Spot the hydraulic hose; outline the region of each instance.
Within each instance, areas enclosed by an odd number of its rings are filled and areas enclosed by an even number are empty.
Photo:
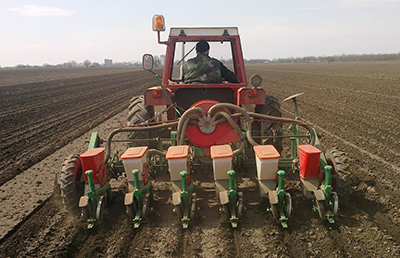
[[[177,141],[178,145],[184,144],[186,130],[187,126],[192,118],[198,119],[202,116],[212,117],[212,119],[217,124],[227,121],[239,136],[241,140],[240,147],[233,152],[234,156],[238,154],[244,149],[245,145],[244,137],[240,128],[232,118],[239,118],[243,116],[247,123],[246,138],[252,146],[258,145],[251,136],[252,123],[251,118],[255,118],[270,121],[274,121],[280,123],[287,123],[296,124],[305,128],[310,133],[310,145],[314,145],[316,138],[315,132],[311,126],[298,120],[294,119],[278,117],[246,111],[241,107],[228,103],[221,103],[213,106],[209,109],[208,114],[202,108],[198,107],[192,108],[183,113],[179,121],[170,122],[143,127],[137,126],[119,128],[111,132],[107,138],[106,147],[106,153],[104,163],[106,164],[110,156],[110,152],[112,139],[117,133],[125,132],[146,131],[160,129],[173,126],[177,126]],[[225,111],[217,111],[222,108],[232,109],[239,112],[235,114],[229,114]],[[165,156],[164,152],[152,148],[149,152],[161,156]],[[217,120],[221,116],[224,118]]]
[[[166,153],[165,151],[161,151],[157,149],[150,149],[146,152],[148,152],[148,154],[152,154],[157,155],[163,157],[165,157]]]
[[[178,121],[173,121],[175,122],[170,122],[157,125],[153,125],[144,127],[135,126],[131,127],[124,127],[116,129],[111,132],[110,133],[107,138],[106,147],[106,154],[105,156],[104,163],[105,165],[108,161],[110,157],[110,153],[112,138],[117,134],[123,132],[125,132],[146,131],[160,129],[172,126],[174,126],[178,125]]]
[[[229,123],[235,131],[239,136],[241,140],[241,143],[238,149],[234,150],[233,153],[234,156],[240,154],[240,153],[245,147],[245,138],[243,135],[241,130],[237,124],[233,120],[227,112],[221,111],[222,112],[217,112],[214,117],[216,118],[219,116],[223,116]]]
[[[229,103],[221,103],[216,105],[215,105],[210,108],[209,113],[210,114],[212,115],[214,111],[215,110],[222,107],[223,108],[229,108],[235,110],[239,112],[243,115],[247,123],[247,125],[246,136],[249,142],[252,146],[258,145],[258,143],[254,141],[254,140],[251,135],[252,127],[252,125],[250,117],[248,112],[242,108],[233,104]]]
[[[251,128],[252,130],[251,124],[250,117],[261,119],[283,123],[289,123],[296,124],[303,127],[309,131],[310,135],[310,144],[314,146],[316,137],[315,132],[311,126],[307,124],[295,119],[278,117],[272,116],[251,112],[246,111],[242,108],[233,104],[229,103],[222,103],[212,106],[209,111],[209,114],[213,114],[214,110],[223,107],[229,108],[237,111],[241,113],[245,117],[247,124],[246,136],[249,142],[252,146],[259,145],[257,142],[255,142],[251,135]],[[241,116],[237,114],[234,114],[230,116],[235,117]]]
[[[177,141],[178,145],[182,145],[185,138],[185,136],[186,128],[191,118],[198,118],[203,115],[206,115],[206,113],[203,109],[199,107],[194,107],[196,108],[192,108],[184,112],[179,120],[177,131]],[[202,115],[195,114],[191,114],[195,112],[200,112],[201,114]]]
[[[282,123],[287,123],[296,124],[303,127],[308,130],[308,131],[310,134],[310,145],[314,145],[315,143],[316,137],[315,132],[312,127],[308,124],[307,124],[295,119],[286,118],[271,116],[257,113],[251,112],[249,112],[248,115],[254,118],[262,119],[270,121],[274,121]]]

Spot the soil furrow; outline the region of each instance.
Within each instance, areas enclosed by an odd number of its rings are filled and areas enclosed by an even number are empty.
[[[334,226],[320,220],[311,202],[302,196],[297,174],[288,173],[284,188],[291,194],[294,208],[288,229],[284,230],[259,199],[259,192],[254,171],[237,174],[238,188],[243,191],[246,209],[237,229],[232,229],[219,207],[216,197],[212,170],[193,173],[194,189],[198,197],[197,204],[199,211],[187,230],[183,230],[173,211],[168,172],[153,174],[155,199],[148,221],[136,229],[128,222],[123,201],[126,188],[122,180],[113,182],[114,199],[102,224],[89,231],[81,217],[68,215],[56,197],[50,197],[53,174],[60,170],[63,158],[86,149],[85,140],[90,133],[89,129],[98,123],[102,139],[108,134],[105,128],[111,128],[125,123],[126,111],[102,124],[107,117],[119,112],[128,105],[130,96],[155,83],[154,76],[140,71],[133,74],[122,72],[111,75],[84,76],[79,78],[52,80],[36,77],[37,83],[30,83],[22,77],[13,86],[2,86],[0,94],[1,110],[0,120],[7,127],[0,134],[3,140],[1,170],[19,169],[19,176],[0,186],[0,199],[5,206],[0,212],[0,226],[3,237],[0,242],[0,257],[253,257],[400,257],[400,202],[397,197],[400,193],[399,134],[395,117],[399,115],[398,101],[398,63],[382,62],[378,63],[289,64],[285,65],[270,64],[246,67],[250,73],[257,72],[262,75],[267,93],[282,99],[295,93],[306,91],[299,99],[300,117],[312,122],[320,136],[322,144],[326,149],[337,147],[347,153],[349,168],[353,175],[352,192],[348,205],[341,205]],[[282,102],[281,106],[285,117],[293,117],[293,102]],[[60,149],[43,162],[35,164],[56,150]],[[65,145],[84,133],[79,140]],[[32,168],[24,172],[25,168],[33,164]],[[8,140],[12,134],[15,141]]]

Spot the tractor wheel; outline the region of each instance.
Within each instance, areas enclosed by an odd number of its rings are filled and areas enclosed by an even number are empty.
[[[335,149],[332,149],[325,154],[328,165],[332,166],[333,168],[331,172],[332,176],[333,176],[332,181],[332,185],[334,190],[338,195],[341,204],[345,204],[348,203],[351,193],[351,174],[346,164],[346,158],[345,153]]]
[[[280,154],[282,150],[282,138],[278,137],[282,135],[281,131],[282,125],[278,123],[270,122],[261,122],[257,121],[253,123],[252,127],[253,129],[253,136],[260,136],[265,137],[270,136],[274,136],[274,138],[268,138],[264,140],[262,139],[255,139],[255,141],[259,143],[264,145],[271,144],[277,149]],[[256,113],[263,114],[271,116],[281,117],[282,115],[279,102],[277,98],[273,96],[266,96],[265,103],[264,105],[256,105],[255,110]]]
[[[81,163],[80,158],[78,154],[73,154],[66,159],[64,163],[61,171],[60,182],[60,188],[62,201],[67,211],[71,212],[75,212],[78,207],[78,203],[80,198],[83,194],[83,184],[81,180],[83,177],[83,172]]]
[[[148,113],[146,108],[144,104],[144,97],[145,96],[141,95],[139,96],[135,96],[130,100],[130,104],[128,108],[129,109],[128,118],[128,125],[132,125],[146,121],[149,118],[147,114]]]
[[[143,95],[139,96],[135,96],[130,100],[129,111],[127,121],[127,125],[133,125],[140,124],[147,121],[153,117],[153,107],[146,107],[144,101],[144,96]],[[148,139],[157,134],[157,132],[144,131],[138,132],[134,132],[130,133],[129,138],[132,139]],[[132,146],[137,146],[150,145],[146,142],[142,142],[137,144],[132,144]],[[149,146],[150,148],[155,147],[153,146]]]

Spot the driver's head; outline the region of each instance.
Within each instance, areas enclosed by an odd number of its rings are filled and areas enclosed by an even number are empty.
[[[201,53],[206,54],[208,55],[210,47],[209,43],[205,40],[200,40],[196,45],[196,49],[197,53]]]

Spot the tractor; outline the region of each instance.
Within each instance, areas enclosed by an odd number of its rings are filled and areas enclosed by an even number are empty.
[[[78,207],[89,228],[102,221],[108,204],[112,199],[109,180],[124,175],[129,186],[124,201],[128,220],[137,229],[147,218],[153,198],[152,171],[170,173],[171,198],[178,221],[186,228],[194,221],[196,210],[196,190],[193,184],[192,174],[198,172],[213,174],[216,198],[228,222],[233,228],[237,227],[244,210],[244,195],[237,183],[238,171],[247,171],[256,178],[261,199],[265,200],[272,215],[283,228],[287,228],[292,209],[291,195],[285,189],[285,176],[290,170],[297,173],[304,196],[311,201],[320,218],[334,224],[339,205],[339,197],[346,199],[349,188],[348,175],[343,162],[344,153],[335,150],[323,152],[317,133],[312,126],[299,120],[297,100],[301,93],[288,97],[283,101],[294,101],[295,118],[282,118],[279,101],[276,97],[268,95],[261,86],[263,80],[257,73],[247,79],[238,28],[230,27],[195,28],[191,27],[171,28],[167,41],[162,41],[160,33],[166,29],[163,15],[154,15],[153,20],[153,30],[157,32],[158,43],[166,46],[165,59],[157,60],[150,54],[145,54],[142,61],[144,69],[154,74],[158,85],[147,89],[143,95],[133,97],[130,102],[126,126],[116,128],[103,141],[96,132],[92,133],[86,153],[69,156],[63,166],[60,179],[62,200],[68,210]],[[239,82],[233,83],[223,80],[217,83],[186,83],[183,79],[183,66],[194,54],[195,44],[204,39],[212,45],[211,50],[221,55],[221,61],[231,68]],[[121,142],[121,136],[127,145],[121,156],[118,151],[112,153],[112,145]],[[159,75],[154,67],[158,62],[164,65],[163,75]],[[285,140],[291,144],[284,145]]]

